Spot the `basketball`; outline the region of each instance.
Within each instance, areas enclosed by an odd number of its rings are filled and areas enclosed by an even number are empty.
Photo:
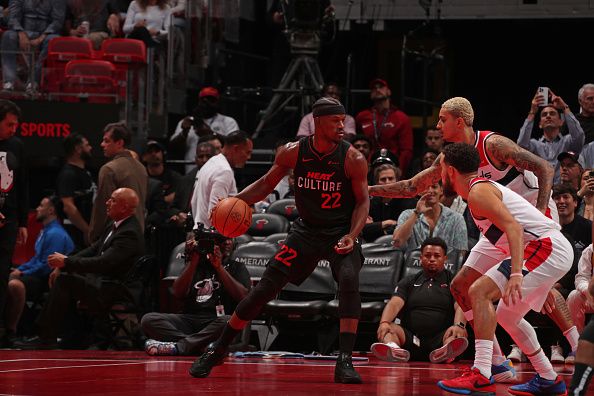
[[[242,200],[234,197],[230,197],[222,200],[213,208],[211,219],[212,224],[220,234],[224,235],[225,237],[232,238],[242,235],[249,229],[252,221],[252,211],[248,204]]]

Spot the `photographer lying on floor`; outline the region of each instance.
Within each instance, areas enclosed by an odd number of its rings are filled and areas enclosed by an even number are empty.
[[[233,241],[201,227],[194,231],[195,237],[186,243],[186,266],[181,274],[174,282],[172,288],[173,294],[176,298],[184,301],[183,313],[178,314],[152,312],[142,317],[141,326],[148,339],[145,344],[145,351],[150,355],[197,355],[202,353],[207,345],[218,338],[231,313],[235,310],[237,303],[246,296],[250,287],[250,276],[244,264],[236,261],[228,260],[233,248]]]

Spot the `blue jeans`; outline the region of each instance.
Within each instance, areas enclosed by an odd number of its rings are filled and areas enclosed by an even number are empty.
[[[3,33],[0,49],[2,52],[2,70],[4,83],[9,82],[15,83],[16,78],[16,52],[20,50],[19,45],[19,32],[13,30],[9,30]],[[47,55],[49,41],[59,35],[54,34],[48,34],[40,46],[39,56],[36,62],[34,70],[34,81],[39,83],[41,77],[41,73],[44,61]],[[30,40],[34,39],[40,36],[39,32],[25,31]]]

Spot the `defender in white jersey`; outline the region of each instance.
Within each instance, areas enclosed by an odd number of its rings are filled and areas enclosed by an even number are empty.
[[[444,102],[440,110],[437,128],[442,132],[444,141],[453,143],[460,142],[475,146],[479,152],[480,158],[478,175],[504,185],[523,196],[539,210],[556,220],[558,219],[556,206],[551,198],[551,190],[554,173],[553,167],[545,160],[522,148],[508,138],[489,131],[477,131],[473,129],[474,114],[470,101],[461,97],[455,97]],[[482,236],[470,253],[463,267],[459,270],[451,284],[452,293],[470,324],[472,324],[473,315],[468,296],[469,287],[489,269],[499,263],[495,258],[498,250]],[[369,186],[369,194],[373,196],[394,197],[414,197],[441,179],[441,154],[432,166],[409,179],[386,185]],[[565,334],[572,346],[577,344],[578,335],[574,328],[562,295],[552,288],[551,295],[546,312]],[[514,379],[515,372],[495,341],[495,352],[492,363],[500,370],[494,375],[497,382],[506,382]]]
[[[571,244],[561,233],[559,224],[544,215],[518,194],[500,184],[477,175],[480,157],[475,147],[461,142],[447,146],[442,153],[442,180],[445,188],[453,189],[466,200],[474,221],[484,237],[495,247],[492,259],[499,262],[472,284],[468,293],[474,314],[475,349],[476,353],[473,367],[458,378],[438,382],[441,388],[451,392],[463,394],[489,394],[495,391],[491,368],[491,359],[493,352],[493,339],[497,322],[508,332],[514,341],[527,355],[538,374],[531,382],[510,387],[509,392],[516,395],[548,394],[555,395],[566,395],[565,383],[554,371],[551,364],[542,351],[533,328],[522,318],[530,309],[540,311],[551,288],[570,269],[573,259],[573,250]],[[492,303],[500,299],[496,314]]]

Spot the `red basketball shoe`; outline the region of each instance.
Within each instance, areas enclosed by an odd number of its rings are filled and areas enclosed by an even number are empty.
[[[438,382],[439,387],[447,391],[458,394],[489,396],[495,396],[496,388],[495,384],[493,382],[492,378],[488,379],[480,373],[478,369],[473,367],[465,370],[460,377],[448,380],[443,380]]]

